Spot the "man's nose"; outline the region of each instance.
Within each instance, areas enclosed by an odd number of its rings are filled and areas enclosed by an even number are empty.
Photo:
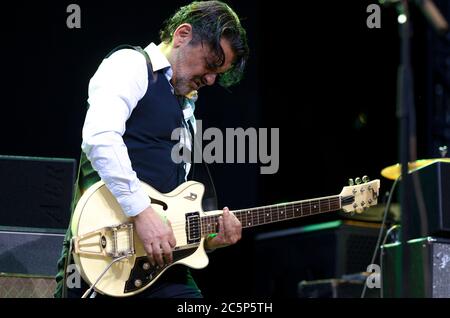
[[[207,73],[209,74],[204,75],[204,82],[205,84],[210,86],[214,84],[216,79],[217,74],[211,73]]]

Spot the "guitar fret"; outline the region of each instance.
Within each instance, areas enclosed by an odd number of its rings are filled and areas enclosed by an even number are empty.
[[[264,217],[265,223],[270,223],[272,218],[271,219],[271,215],[267,210],[266,212],[266,207],[264,210]]]
[[[302,212],[303,212],[302,214],[303,216],[308,215],[312,214],[311,213],[311,205],[309,201],[308,201],[304,203],[302,203]]]
[[[279,219],[285,220],[286,218],[286,210],[282,205],[281,210],[279,207]]]
[[[294,212],[294,217],[300,217],[302,215],[301,204],[300,207],[293,205],[294,209],[295,209]]]
[[[321,203],[323,202],[319,201],[316,200],[315,203],[315,213],[317,214],[321,212]]]
[[[253,225],[252,217],[252,213],[251,210],[248,210],[246,214],[247,217],[246,222],[247,220],[246,224],[249,226]]]
[[[259,224],[265,224],[265,210],[264,208],[260,208],[259,215]]]
[[[316,214],[320,213],[320,201],[316,200],[312,200],[311,203],[311,214]]]
[[[262,216],[263,224],[269,223],[269,219],[268,221],[267,219],[269,215],[270,214],[267,214],[266,208],[263,208],[262,211]]]
[[[325,202],[325,200],[320,200],[319,203],[319,213],[324,212],[322,211],[326,211],[326,207],[324,206]]]

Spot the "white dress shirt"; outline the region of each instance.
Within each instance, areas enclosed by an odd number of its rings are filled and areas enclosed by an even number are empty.
[[[89,105],[82,133],[82,149],[86,154],[92,165],[115,197],[127,216],[136,216],[150,205],[150,199],[141,186],[140,181],[132,167],[126,146],[122,137],[125,132],[126,122],[139,101],[146,94],[148,86],[148,71],[145,57],[140,52],[130,49],[122,49],[103,60],[98,69],[90,81],[88,90],[89,96],[88,101]],[[170,63],[155,44],[151,43],[145,49],[152,63],[153,71],[163,70],[169,83],[173,74]],[[191,121],[195,131],[196,126],[194,114],[196,95],[194,99],[187,99],[183,109],[184,119]],[[180,142],[191,150],[190,135],[186,130],[185,132],[189,138],[182,136]],[[186,177],[189,171],[191,164],[186,164]]]

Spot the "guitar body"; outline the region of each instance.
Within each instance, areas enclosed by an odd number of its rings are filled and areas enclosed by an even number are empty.
[[[184,183],[168,194],[162,194],[143,182],[144,189],[152,200],[152,208],[170,220],[175,236],[177,244],[173,252],[174,261],[171,265],[161,268],[153,267],[148,260],[143,245],[132,228],[119,227],[125,224],[132,226],[132,220],[124,215],[120,206],[103,182],[99,181],[88,189],[79,200],[72,219],[71,228],[74,239],[75,250],[73,254],[74,260],[82,276],[90,285],[94,284],[111,262],[121,256],[127,256],[112,265],[94,287],[96,291],[110,296],[122,297],[136,294],[151,286],[168,268],[177,264],[183,264],[196,269],[207,267],[208,259],[203,246],[204,240],[201,236],[201,231],[195,232],[191,223],[205,215],[200,204],[204,193],[204,186],[200,183],[191,181]],[[108,229],[118,226],[113,232]],[[222,213],[217,211],[213,213]]]

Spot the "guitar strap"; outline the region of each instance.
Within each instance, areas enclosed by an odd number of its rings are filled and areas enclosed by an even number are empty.
[[[218,209],[218,204],[217,195],[213,180],[207,163],[202,159],[203,165],[198,166],[195,170],[196,164],[194,159],[195,151],[199,151],[202,155],[202,150],[199,145],[199,142],[195,142],[196,137],[194,131],[191,121],[188,120],[189,131],[190,131],[192,144],[191,159],[191,168],[190,179],[199,181],[205,185],[205,193],[202,202],[202,207],[204,211],[210,211]]]

